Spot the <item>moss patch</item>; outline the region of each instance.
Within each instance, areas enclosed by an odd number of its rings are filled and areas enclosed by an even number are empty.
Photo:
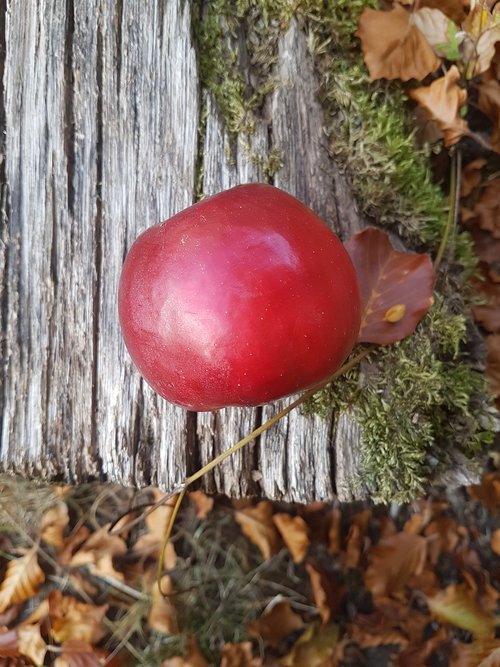
[[[200,50],[201,84],[213,94],[231,134],[251,133],[266,96],[274,89],[273,66],[276,62],[278,38],[294,16],[305,32],[320,82],[320,97],[325,113],[325,128],[329,135],[331,155],[346,169],[361,211],[375,222],[392,228],[413,247],[433,252],[440,243],[448,212],[448,203],[440,187],[432,182],[427,151],[415,148],[408,106],[403,90],[396,83],[370,82],[355,35],[359,13],[367,6],[378,6],[378,0],[213,0],[196,28]],[[307,408],[323,413],[355,405],[355,415],[362,425],[361,456],[364,482],[376,500],[409,500],[423,491],[431,478],[449,463],[448,452],[452,447],[470,456],[493,438],[487,428],[488,412],[486,388],[482,374],[476,371],[462,349],[465,342],[468,317],[466,278],[475,263],[468,235],[454,229],[448,255],[454,261],[444,265],[435,306],[409,340],[374,352],[371,363],[353,371],[313,399]],[[270,161],[269,176],[281,165],[276,153]],[[266,160],[267,156],[252,156],[256,160]]]

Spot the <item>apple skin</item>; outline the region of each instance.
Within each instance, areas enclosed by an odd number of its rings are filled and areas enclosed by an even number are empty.
[[[139,371],[156,392],[171,402],[194,411],[207,411],[229,406],[251,406],[260,405],[310,387],[331,375],[348,356],[358,337],[361,311],[358,283],[351,260],[340,241],[320,218],[294,197],[272,186],[261,184],[248,184],[232,188],[202,201],[145,231],[134,243],[125,260],[119,284],[119,317],[126,346]]]

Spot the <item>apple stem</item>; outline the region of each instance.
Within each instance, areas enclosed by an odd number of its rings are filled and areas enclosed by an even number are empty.
[[[451,157],[450,186],[450,192],[449,196],[450,200],[449,210],[446,224],[434,264],[434,268],[437,274],[437,272],[444,255],[447,246],[450,233],[452,228],[456,226],[458,218],[460,194],[461,162],[461,152],[459,148],[456,148]]]

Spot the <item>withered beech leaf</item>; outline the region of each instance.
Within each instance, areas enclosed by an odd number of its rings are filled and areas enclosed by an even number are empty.
[[[253,656],[252,650],[252,646],[250,642],[244,642],[236,644],[228,643],[223,647],[221,659],[220,667],[262,667],[262,661],[258,658]]]
[[[188,496],[190,501],[192,502],[196,509],[196,517],[200,519],[204,519],[210,513],[213,508],[214,504],[214,498],[207,495],[201,490],[191,491]]]
[[[489,138],[489,142],[491,146],[496,152],[500,153],[500,84],[497,78],[493,75],[491,70],[482,74],[480,78],[480,84],[478,87],[478,106],[480,110],[488,116],[492,123],[492,127],[491,134]]]
[[[413,78],[421,80],[439,67],[440,61],[420,30],[410,23],[410,14],[400,6],[396,7],[388,12],[366,8],[359,18],[357,35],[361,41],[364,59],[372,79],[400,79],[405,82]]]
[[[424,7],[410,14],[410,22],[420,30],[437,55],[452,60],[456,60],[459,54],[457,50],[462,37],[458,34],[458,26],[439,9],[435,8]]]
[[[394,249],[386,233],[378,229],[371,227],[350,237],[345,244],[356,270],[360,287],[363,310],[359,341],[380,344],[390,344],[409,336],[432,305],[435,274],[429,255],[406,252],[400,252]],[[392,321],[386,319],[387,312],[398,305],[400,319]]]
[[[424,566],[427,552],[427,542],[424,537],[408,533],[398,533],[381,541],[370,550],[368,554],[370,563],[365,572],[365,585],[375,598],[401,594],[411,576],[422,571]]]
[[[123,581],[124,577],[122,573],[117,571],[114,567],[113,562],[113,556],[124,554],[128,550],[124,541],[119,535],[111,535],[109,532],[109,524],[106,524],[90,535],[84,544],[72,557],[70,563],[70,567],[78,567],[84,565],[88,565],[91,572],[98,576],[106,576]]]
[[[496,333],[500,331],[500,284],[490,280],[487,274],[482,281],[478,279],[473,281],[474,290],[484,298],[485,303],[472,305],[472,310],[475,320],[480,323],[489,333]]]
[[[471,497],[483,503],[488,508],[490,512],[495,513],[500,509],[500,472],[491,472],[484,475],[480,484],[467,487],[468,492]],[[491,336],[487,337],[487,341],[492,338],[498,339],[499,353],[500,355],[500,335],[498,336]]]
[[[146,532],[142,534],[133,546],[133,551],[146,557],[159,558],[166,529],[176,501],[178,496],[174,496],[157,508],[145,518]],[[165,550],[163,557],[163,565],[165,569],[174,569],[176,561],[176,555],[173,543],[169,541]],[[156,503],[163,499],[167,494],[156,488],[153,491],[153,502]]]
[[[108,608],[107,603],[99,606],[84,603],[71,596],[63,595],[61,591],[56,590],[49,593],[49,613],[51,633],[54,640],[60,643],[70,640],[84,641],[94,643],[100,640],[105,633],[103,619]]]
[[[273,515],[273,520],[285,544],[291,553],[294,563],[299,563],[303,561],[307,553],[310,542],[308,535],[308,530],[307,525],[303,518],[299,516],[294,516],[284,513],[278,513]]]
[[[427,604],[432,615],[439,621],[443,621],[472,633],[476,638],[488,638],[493,637],[495,620],[493,615],[485,612],[479,605],[473,592],[465,584],[453,584],[433,596],[427,598]]]
[[[21,557],[10,561],[8,564],[4,579],[1,584],[0,589],[0,612],[4,611],[12,604],[18,602],[23,602],[36,595],[40,584],[44,581],[45,576],[38,563],[37,554],[37,548],[36,545]]]
[[[61,655],[54,661],[54,667],[100,667],[106,663],[101,651],[97,653],[93,646],[87,641],[76,640],[66,640],[61,647]]]
[[[456,85],[461,76],[458,69],[454,64],[444,76],[437,79],[429,85],[416,88],[408,91],[409,97],[416,101],[424,110],[429,118],[434,121],[443,133],[445,146],[450,146],[456,143],[468,130],[467,122],[459,114],[459,110],[467,100],[467,91]]]
[[[148,625],[154,630],[161,633],[170,634],[174,634],[178,631],[176,611],[170,597],[173,592],[173,583],[170,575],[164,575],[160,580],[161,591],[157,580],[153,586],[152,593],[152,602],[148,618]]]
[[[306,628],[306,629],[296,642],[289,653],[281,659],[279,663],[281,667],[333,667],[338,664],[335,653],[338,644],[339,634],[339,627],[335,624],[320,625],[312,624]]]
[[[500,650],[500,641],[497,639],[477,639],[470,643],[456,642],[450,662],[450,667],[500,667],[500,662],[491,664],[485,663],[495,651]]]
[[[274,647],[278,646],[281,641],[293,632],[302,629],[304,625],[302,618],[292,610],[288,601],[282,600],[276,604],[270,609],[261,615],[258,619],[247,624],[247,630],[250,636],[255,637],[261,637],[269,646]]]
[[[57,504],[45,512],[41,521],[41,538],[47,543],[59,550],[64,544],[64,531],[69,522],[69,518],[68,509],[66,503],[58,500]]]
[[[500,529],[496,529],[498,530],[493,531],[491,539],[491,547],[494,552],[498,555],[500,555]]]
[[[477,217],[480,228],[491,233],[496,238],[500,238],[500,178],[495,178],[487,183],[483,189],[480,197],[473,209],[473,214]]]
[[[467,198],[480,183],[482,178],[482,169],[487,163],[486,159],[479,158],[469,162],[462,168],[460,188],[460,196],[463,198]],[[500,98],[499,103],[500,105]]]
[[[195,637],[190,637],[187,643],[187,658],[176,657],[168,658],[161,663],[161,667],[209,667],[209,665],[202,654],[199,648]]]
[[[47,649],[47,645],[42,636],[41,637],[40,624],[22,624],[17,627],[19,648],[20,655],[27,657],[36,665],[42,665],[44,660]]]
[[[485,338],[487,349],[486,368],[485,375],[490,389],[495,396],[500,396],[500,334],[495,334]],[[496,499],[497,507],[500,503],[500,494]],[[500,487],[500,480],[497,485]]]
[[[273,507],[270,502],[265,500],[260,502],[254,507],[249,507],[235,512],[235,519],[240,526],[243,532],[259,549],[266,560],[278,552],[282,545],[281,539],[273,521]]]
[[[471,78],[488,70],[495,54],[495,45],[500,39],[500,15],[497,11],[491,12],[487,9],[485,2],[475,2],[462,26],[464,35],[461,58],[467,65],[467,76]]]

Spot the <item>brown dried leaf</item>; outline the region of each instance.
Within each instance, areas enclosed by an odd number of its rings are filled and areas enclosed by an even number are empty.
[[[500,667],[500,648],[497,648],[486,658],[477,666],[479,667]]]
[[[70,567],[78,567],[84,565],[88,565],[90,570],[94,575],[108,577],[122,581],[124,580],[124,575],[115,569],[113,563],[113,556],[122,555],[127,552],[127,547],[123,539],[117,535],[110,535],[109,530],[110,524],[106,524],[90,536],[82,547],[75,553],[70,562]]]
[[[465,18],[465,9],[469,7],[469,0],[420,0],[418,6],[423,7],[436,8],[440,10],[459,26]]]
[[[497,639],[481,639],[466,644],[459,642],[455,645],[453,654],[450,660],[450,667],[478,667],[483,666],[483,661],[489,657],[491,653],[500,648],[500,641]]]
[[[495,178],[487,183],[483,189],[480,199],[476,203],[473,209],[474,216],[478,219],[478,223],[481,229],[488,231],[496,238],[500,238],[500,178]]]
[[[19,654],[28,658],[37,665],[42,665],[44,661],[47,649],[47,645],[41,635],[40,624],[22,624],[17,627],[19,652]]]
[[[429,538],[427,548],[429,559],[432,565],[436,565],[442,553],[448,553],[453,551],[457,546],[459,542],[458,525],[454,519],[448,517],[442,516],[437,518],[427,526],[424,531],[424,535]]]
[[[273,521],[273,505],[268,501],[261,501],[254,507],[250,507],[235,512],[235,519],[240,526],[243,532],[259,549],[266,560],[278,552],[281,547],[281,540]]]
[[[436,56],[423,34],[410,21],[410,14],[399,5],[389,12],[385,12],[366,8],[360,16],[356,35],[360,38],[365,62],[369,71],[371,79],[400,79],[405,82],[413,78],[420,80],[424,78],[439,67],[440,61]]]
[[[430,257],[422,254],[399,252],[393,248],[386,233],[378,229],[372,227],[350,237],[345,245],[355,267],[360,287],[363,310],[359,341],[381,344],[391,344],[411,334],[433,303],[432,295],[435,278],[435,274]],[[390,308],[401,304],[405,306],[404,316],[396,322],[387,321],[384,317]]]
[[[346,539],[345,551],[341,556],[341,562],[343,567],[351,569],[357,568],[360,560],[365,543],[365,536],[371,516],[372,516],[371,510],[364,510],[355,514],[351,519],[351,524]]]
[[[481,111],[486,114],[491,121],[493,125],[489,141],[491,146],[496,152],[500,152],[500,84],[496,77],[490,72],[485,72],[481,77],[481,81],[478,87],[478,106]]]
[[[64,642],[61,647],[62,651],[61,655],[53,662],[53,667],[100,667],[106,663],[106,655],[101,651],[97,651],[89,642],[73,639]]]
[[[409,646],[398,655],[397,662],[395,667],[420,667],[428,664],[427,662],[433,653],[443,645],[449,642],[449,636],[446,628],[440,628],[431,638],[416,645]]]
[[[0,612],[4,611],[12,604],[19,602],[23,602],[36,595],[41,584],[46,578],[38,563],[37,556],[37,547],[35,546],[21,557],[8,562],[4,579],[0,587]]]
[[[500,334],[488,336],[485,339],[487,350],[486,368],[485,375],[490,389],[493,394],[498,397],[500,396]],[[500,504],[500,500],[496,500],[497,508]]]
[[[487,303],[473,305],[472,310],[475,320],[480,323],[488,332],[495,333],[500,332],[500,283],[496,283],[490,280],[488,276],[484,276],[484,280],[474,280],[473,283],[475,290]]]
[[[365,585],[375,598],[393,595],[401,595],[409,579],[413,574],[417,574],[423,570],[427,551],[427,542],[425,538],[408,533],[398,533],[381,541],[370,550],[369,555],[370,564],[365,573]]]
[[[250,642],[244,642],[237,644],[227,643],[223,648],[220,667],[263,667],[260,658],[254,657],[252,653],[252,646]]]
[[[330,517],[330,523],[328,531],[328,550],[331,555],[336,555],[340,552],[341,546],[341,527],[342,513],[339,508],[333,508]]]
[[[500,472],[492,472],[484,475],[480,484],[467,486],[467,491],[472,498],[481,502],[493,513],[497,513],[500,508]],[[498,344],[500,350],[500,336],[489,336],[486,340],[493,338],[498,338]]]
[[[294,516],[284,513],[278,513],[273,515],[273,520],[285,544],[291,553],[294,563],[301,563],[304,559],[307,553],[310,543],[308,535],[308,528],[306,523],[302,517],[298,516]]]
[[[159,559],[165,533],[169,521],[178,496],[174,496],[160,506],[145,518],[145,523],[147,530],[137,541],[133,547],[133,551],[152,558]],[[169,542],[164,554],[163,567],[168,570],[174,568],[176,563],[176,556],[173,544]],[[168,495],[156,488],[153,491],[153,502],[156,503]]]
[[[69,522],[68,508],[65,502],[59,501],[57,504],[45,512],[41,521],[41,531],[40,535],[42,540],[58,549],[62,547],[64,543],[64,531]]]
[[[170,597],[173,592],[173,583],[170,575],[164,575],[160,580],[161,591],[157,580],[152,589],[152,603],[148,618],[148,624],[154,630],[161,633],[170,634],[174,634],[178,632],[177,618],[175,608],[171,601]]]
[[[493,636],[494,630],[494,617],[484,612],[480,607],[473,592],[463,583],[449,586],[434,596],[426,598],[431,614],[440,622],[445,622],[473,633],[478,638],[489,638]]]
[[[304,624],[302,618],[297,614],[293,612],[288,601],[284,600],[276,604],[270,609],[260,616],[260,618],[247,624],[247,630],[250,636],[255,637],[261,637],[270,647],[277,647],[283,639],[292,633],[303,628]]]
[[[457,48],[455,44],[449,44],[450,33],[456,33],[458,29],[454,22],[447,17],[440,9],[435,8],[424,7],[410,14],[410,23],[416,27],[422,33],[437,55],[441,57],[448,57],[451,51]]]
[[[207,495],[202,491],[198,490],[189,493],[189,499],[194,505],[196,509],[196,517],[200,519],[206,518],[208,514],[212,511],[214,504],[214,498]]]
[[[487,8],[484,2],[476,2],[472,7],[471,11],[463,23],[462,28],[466,34],[462,46],[462,58],[463,62],[467,63],[467,76],[471,78],[485,72],[489,68],[495,53],[495,45],[500,39],[500,14],[496,11],[490,12]]]
[[[88,539],[90,532],[86,526],[81,526],[65,540],[63,547],[57,554],[57,560],[61,565],[65,566],[69,565],[73,556],[80,546]]]
[[[328,579],[325,575],[309,563],[308,562],[305,566],[309,576],[312,591],[315,603],[319,611],[321,619],[324,624],[328,623],[332,614],[332,610],[328,598],[326,587]]]
[[[56,589],[49,594],[49,615],[51,622],[51,634],[54,640],[60,643],[72,640],[94,643],[98,642],[105,634],[103,620],[109,605],[105,604],[99,606],[83,603],[73,597],[64,595]]]
[[[500,529],[496,529],[498,530],[493,531],[491,539],[491,547],[494,552],[498,555],[500,555]]]
[[[475,159],[465,165],[462,170],[461,175],[460,196],[464,198],[468,197],[477,187],[481,183],[482,177],[482,169],[488,162],[484,159]]]
[[[190,637],[187,646],[187,658],[175,657],[166,659],[161,663],[161,667],[209,667],[209,665],[200,651],[195,637]]]
[[[315,625],[310,625],[299,638],[289,653],[279,661],[282,667],[325,667],[331,664],[329,661],[334,655],[338,644],[339,632],[338,626],[334,624],[330,624],[321,626]]]
[[[435,122],[444,135],[444,145],[450,146],[456,143],[468,130],[467,123],[459,114],[460,109],[467,99],[467,91],[456,85],[461,76],[458,69],[454,64],[445,75],[434,81],[428,86],[424,86],[413,89],[408,92],[409,97],[415,100],[425,111],[429,118]]]

